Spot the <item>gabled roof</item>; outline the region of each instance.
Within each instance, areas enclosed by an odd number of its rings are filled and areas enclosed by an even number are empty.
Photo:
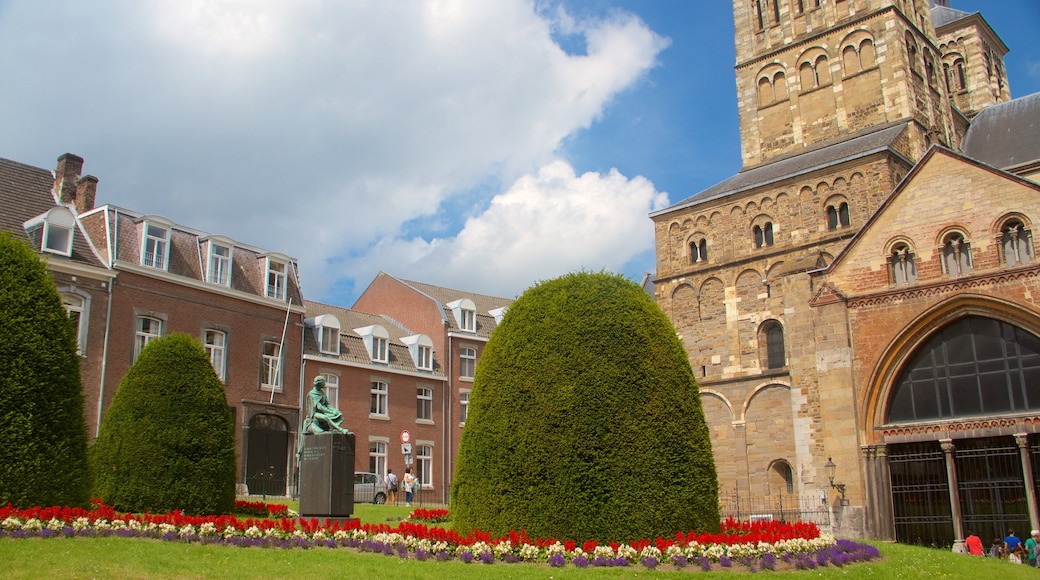
[[[853,138],[826,142],[805,151],[779,158],[766,164],[743,170],[737,174],[674,205],[651,213],[651,218],[678,210],[694,206],[819,170],[837,164],[885,151],[902,156],[891,147],[909,123],[905,121],[900,122]]]
[[[1040,93],[1035,93],[1006,102],[986,107],[974,117],[963,139],[962,146],[963,153],[967,156],[998,168],[1008,170],[1040,161]]]
[[[30,241],[22,225],[27,221],[44,213],[60,205],[53,192],[54,176],[50,170],[38,168],[6,159],[0,158],[0,205],[3,209],[0,213],[0,229],[11,232],[16,239]],[[78,224],[74,232],[71,258],[48,254],[50,261],[68,260],[100,268],[106,267],[90,246]]]
[[[305,301],[307,318],[312,318],[323,315],[332,314],[339,320],[341,327],[340,355],[337,360],[344,362],[369,365],[373,364],[361,336],[352,329],[375,325],[379,325],[386,329],[389,336],[388,368],[403,371],[431,373],[416,368],[408,348],[400,339],[416,334],[390,318],[308,300]],[[328,358],[332,356],[321,352],[312,327],[308,327],[304,337],[304,354]],[[432,376],[443,378],[444,369],[439,360],[439,353],[434,352]]]
[[[818,272],[824,275],[833,271],[840,266],[866,236],[878,221],[884,219],[884,213],[894,204],[896,199],[910,186],[918,175],[929,163],[936,156],[943,155],[971,165],[985,171],[991,172],[1007,179],[1037,189],[1038,184],[1013,174],[985,164],[939,145],[932,145],[925,154],[860,228],[849,243],[838,253],[830,264]]]
[[[462,332],[448,304],[457,300],[466,299],[472,300],[476,309],[477,321],[477,330],[476,335],[485,338],[489,337],[492,331],[497,325],[495,318],[489,314],[490,311],[499,308],[507,307],[515,301],[511,299],[474,293],[434,285],[415,281],[404,280],[397,278],[399,282],[428,297],[438,305],[449,325],[449,332]]]

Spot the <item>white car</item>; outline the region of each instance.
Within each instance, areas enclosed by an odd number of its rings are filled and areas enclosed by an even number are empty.
[[[387,500],[387,491],[383,478],[378,474],[367,472],[355,472],[354,477],[354,503],[364,503],[385,504]]]

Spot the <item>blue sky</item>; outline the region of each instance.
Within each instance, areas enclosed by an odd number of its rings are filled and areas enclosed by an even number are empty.
[[[735,100],[732,4],[724,1],[662,0],[402,0],[390,2],[155,0],[148,3],[0,0],[0,67],[5,76],[0,98],[0,157],[50,169],[65,151],[85,157],[85,171],[100,178],[98,204],[110,203],[298,258],[306,298],[349,307],[377,272],[511,298],[538,281],[579,269],[620,271],[636,281],[654,269],[652,223],[646,214],[688,197],[739,170],[740,159]],[[1012,50],[1006,60],[1013,97],[1040,91],[1040,47],[1033,40],[1040,13],[1038,0],[952,0],[954,9],[980,11]]]

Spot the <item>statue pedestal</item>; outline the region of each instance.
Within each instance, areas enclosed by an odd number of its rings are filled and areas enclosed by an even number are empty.
[[[323,433],[316,434],[304,435],[300,461],[300,513],[302,517],[335,518],[347,518],[353,513],[353,489],[355,446],[355,434]]]

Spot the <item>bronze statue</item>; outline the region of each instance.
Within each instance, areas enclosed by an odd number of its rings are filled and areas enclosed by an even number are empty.
[[[313,388],[308,394],[308,415],[304,423],[304,434],[315,434],[329,432],[348,434],[349,430],[340,426],[343,416],[342,412],[330,404],[326,395],[325,388],[325,377],[319,376],[313,380]]]

